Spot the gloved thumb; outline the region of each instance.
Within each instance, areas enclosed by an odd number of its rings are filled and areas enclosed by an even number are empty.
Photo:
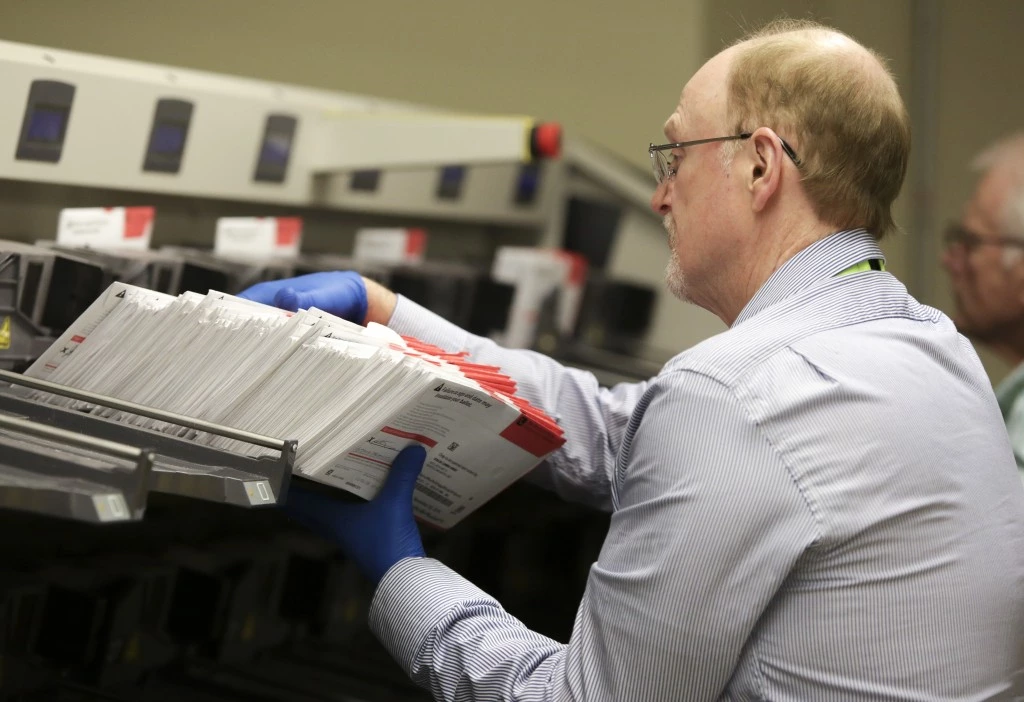
[[[385,501],[401,501],[407,503],[411,503],[416,482],[422,470],[426,457],[426,451],[421,445],[413,445],[405,448],[396,456],[386,477],[384,484],[375,499]]]

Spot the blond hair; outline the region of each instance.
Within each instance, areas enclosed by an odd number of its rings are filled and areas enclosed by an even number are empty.
[[[890,209],[900,190],[907,168],[910,146],[909,117],[892,76],[879,56],[833,29],[809,21],[778,20],[739,40],[729,76],[728,117],[737,134],[763,126],[771,127],[794,148],[801,161],[802,184],[818,217],[838,228],[864,227],[879,240],[895,226]]]

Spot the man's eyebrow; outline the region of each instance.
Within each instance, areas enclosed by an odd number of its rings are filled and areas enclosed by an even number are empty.
[[[666,138],[670,142],[674,142],[678,141],[679,128],[682,115],[686,112],[684,99],[681,95],[680,101],[675,110],[666,121],[663,127],[663,132]]]
[[[666,121],[663,127],[663,132],[668,142],[675,142],[675,129],[676,129],[678,122],[678,113],[674,113]]]

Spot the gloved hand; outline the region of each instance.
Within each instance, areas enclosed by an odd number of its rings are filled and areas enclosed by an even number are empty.
[[[330,271],[314,273],[292,278],[258,283],[239,293],[239,297],[274,306],[290,311],[315,307],[334,315],[362,325],[366,317],[368,306],[366,286],[361,275],[352,271]]]
[[[420,534],[413,515],[412,500],[414,488],[427,455],[423,446],[415,445],[404,448],[394,460],[381,490],[371,501],[363,503],[347,503],[292,485],[285,510],[293,518],[337,543],[348,557],[352,559],[365,576],[376,586],[390,567],[405,557],[421,557],[425,555]]]

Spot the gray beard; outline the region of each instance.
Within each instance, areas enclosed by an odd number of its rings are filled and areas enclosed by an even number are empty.
[[[670,250],[670,256],[665,273],[666,287],[675,297],[685,302],[693,302],[689,294],[687,282],[681,269],[676,249],[674,225],[670,215],[664,215],[663,220],[663,225],[668,235]]]

